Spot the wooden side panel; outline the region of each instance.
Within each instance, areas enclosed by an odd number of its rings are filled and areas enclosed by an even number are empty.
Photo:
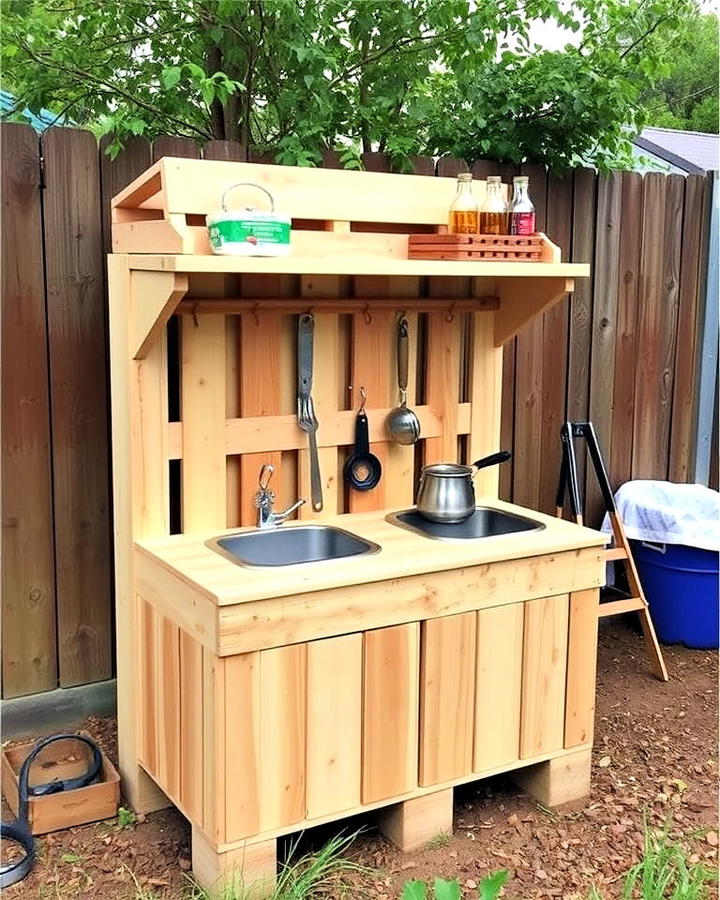
[[[566,699],[564,746],[568,748],[592,741],[594,720],[598,626],[598,592],[593,590],[575,592],[570,595]]]
[[[299,644],[260,652],[260,744],[261,748],[260,797],[260,831],[285,826],[304,819],[306,810],[305,793],[306,700],[307,680],[306,675],[307,653],[305,644]]]
[[[417,786],[418,727],[419,624],[414,623],[369,631],[364,634],[363,663],[363,691],[362,802],[369,803],[404,793]]]
[[[262,713],[260,694],[260,653],[250,653],[227,658],[226,663],[226,687],[224,711],[225,718],[227,794],[226,819],[226,839],[232,841],[256,833],[260,822],[260,804],[259,787],[260,773],[263,761],[260,744],[260,724]]]
[[[56,560],[58,635],[60,685],[67,686],[108,678],[112,675],[111,532],[110,513],[106,359],[107,355],[98,151],[95,137],[90,132],[67,128],[51,128],[42,136],[45,171],[44,212],[48,331],[53,414],[52,421],[54,509]]]
[[[477,650],[473,771],[482,772],[519,759],[523,649],[524,604],[517,603],[501,607],[494,607],[477,612]]]
[[[169,795],[176,798],[180,795],[180,629],[170,619],[159,615],[157,638],[157,664],[158,686],[157,698],[158,752],[158,780]]]
[[[563,746],[568,634],[568,594],[526,601],[525,607],[520,747],[520,758],[526,758],[559,749]]]
[[[361,770],[362,673],[362,634],[352,634],[347,636],[311,642],[307,646],[307,746],[306,759],[307,781],[307,817],[311,819],[331,813],[354,808],[360,806]]]
[[[158,676],[158,619],[155,609],[141,598],[137,598],[139,631],[138,638],[139,649],[140,681],[142,688],[138,693],[139,707],[138,711],[139,723],[139,733],[138,752],[139,758],[150,773],[157,776],[158,772]]]
[[[182,495],[182,524],[184,532],[226,527],[226,513],[225,390],[225,316],[209,315],[180,316],[181,338],[181,394],[183,430]]]
[[[226,793],[229,775],[226,774],[226,753],[227,741],[225,708],[226,672],[227,662],[203,648],[203,830],[214,844],[226,841]]]
[[[467,775],[472,771],[473,741],[476,614],[470,613],[422,622],[421,631],[419,783],[423,786],[439,783]]]
[[[180,630],[180,790],[179,797],[184,809],[192,820],[197,823],[202,823],[203,806],[203,680],[202,645],[184,631]]]
[[[4,151],[1,158],[3,207],[2,250],[2,523],[2,674],[3,696],[8,698],[55,688],[57,684],[55,589],[52,523],[52,503],[47,343],[40,192],[40,159],[38,134],[28,125],[4,123],[0,127]]]

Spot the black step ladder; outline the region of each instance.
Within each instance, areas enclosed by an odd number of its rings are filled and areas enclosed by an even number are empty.
[[[659,680],[668,681],[668,674],[649,611],[648,604],[639,577],[628,539],[616,505],[592,422],[565,422],[561,428],[562,458],[556,503],[556,516],[563,518],[565,494],[568,489],[570,510],[576,522],[583,525],[582,506],[578,482],[574,439],[581,438],[585,439],[611,525],[614,539],[614,546],[605,552],[605,561],[616,561],[624,563],[629,595],[615,588],[603,589],[598,613],[600,617],[630,612],[638,612],[653,672]]]

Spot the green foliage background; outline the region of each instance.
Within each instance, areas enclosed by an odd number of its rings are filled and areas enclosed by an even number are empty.
[[[697,14],[692,0],[492,0],[174,0],[5,0],[3,7],[3,86],[16,93],[19,108],[49,109],[101,134],[112,133],[111,153],[130,135],[184,134],[200,140],[231,139],[272,152],[280,163],[317,165],[323,149],[338,149],[346,166],[358,166],[361,151],[388,152],[401,171],[413,154],[442,154],[516,162],[542,162],[557,170],[585,161],[603,168],[628,161],[629,139],[645,120],[645,106],[658,101],[655,85],[670,77],[668,49]],[[531,40],[533,21],[566,28],[568,46],[558,51],[544,50]]]

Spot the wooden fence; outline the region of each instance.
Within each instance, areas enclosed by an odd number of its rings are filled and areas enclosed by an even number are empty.
[[[113,162],[88,131],[53,128],[40,138],[26,125],[2,124],[2,436],[2,668],[4,698],[107,679],[113,672],[112,562],[105,255],[110,249],[109,198],[154,161],[164,155],[240,159],[240,145],[216,141],[201,147],[186,138],[133,139]],[[505,349],[501,446],[514,450],[514,459],[502,471],[502,496],[546,512],[553,509],[559,462],[559,427],[565,418],[594,420],[615,487],[631,477],[691,481],[696,393],[696,339],[701,318],[707,255],[710,182],[703,177],[616,172],[606,177],[582,168],[565,177],[549,177],[541,167],[527,165],[540,228],[563,247],[564,259],[594,262],[593,278],[578,281],[576,293],[532,324]],[[466,167],[460,160],[416,158],[415,172],[452,176]],[[597,525],[601,501],[591,479],[587,479],[586,520]],[[472,167],[478,178],[497,170],[509,181],[517,169],[482,161]],[[389,159],[379,154],[365,154],[366,169],[389,171]],[[338,168],[337,155],[328,152],[324,165]]]

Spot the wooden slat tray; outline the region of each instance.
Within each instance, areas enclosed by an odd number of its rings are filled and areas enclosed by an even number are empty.
[[[533,235],[525,236],[496,235],[424,234],[410,235],[408,243],[408,258],[415,260],[501,260],[517,262],[526,261],[554,261],[554,247],[542,232]]]

